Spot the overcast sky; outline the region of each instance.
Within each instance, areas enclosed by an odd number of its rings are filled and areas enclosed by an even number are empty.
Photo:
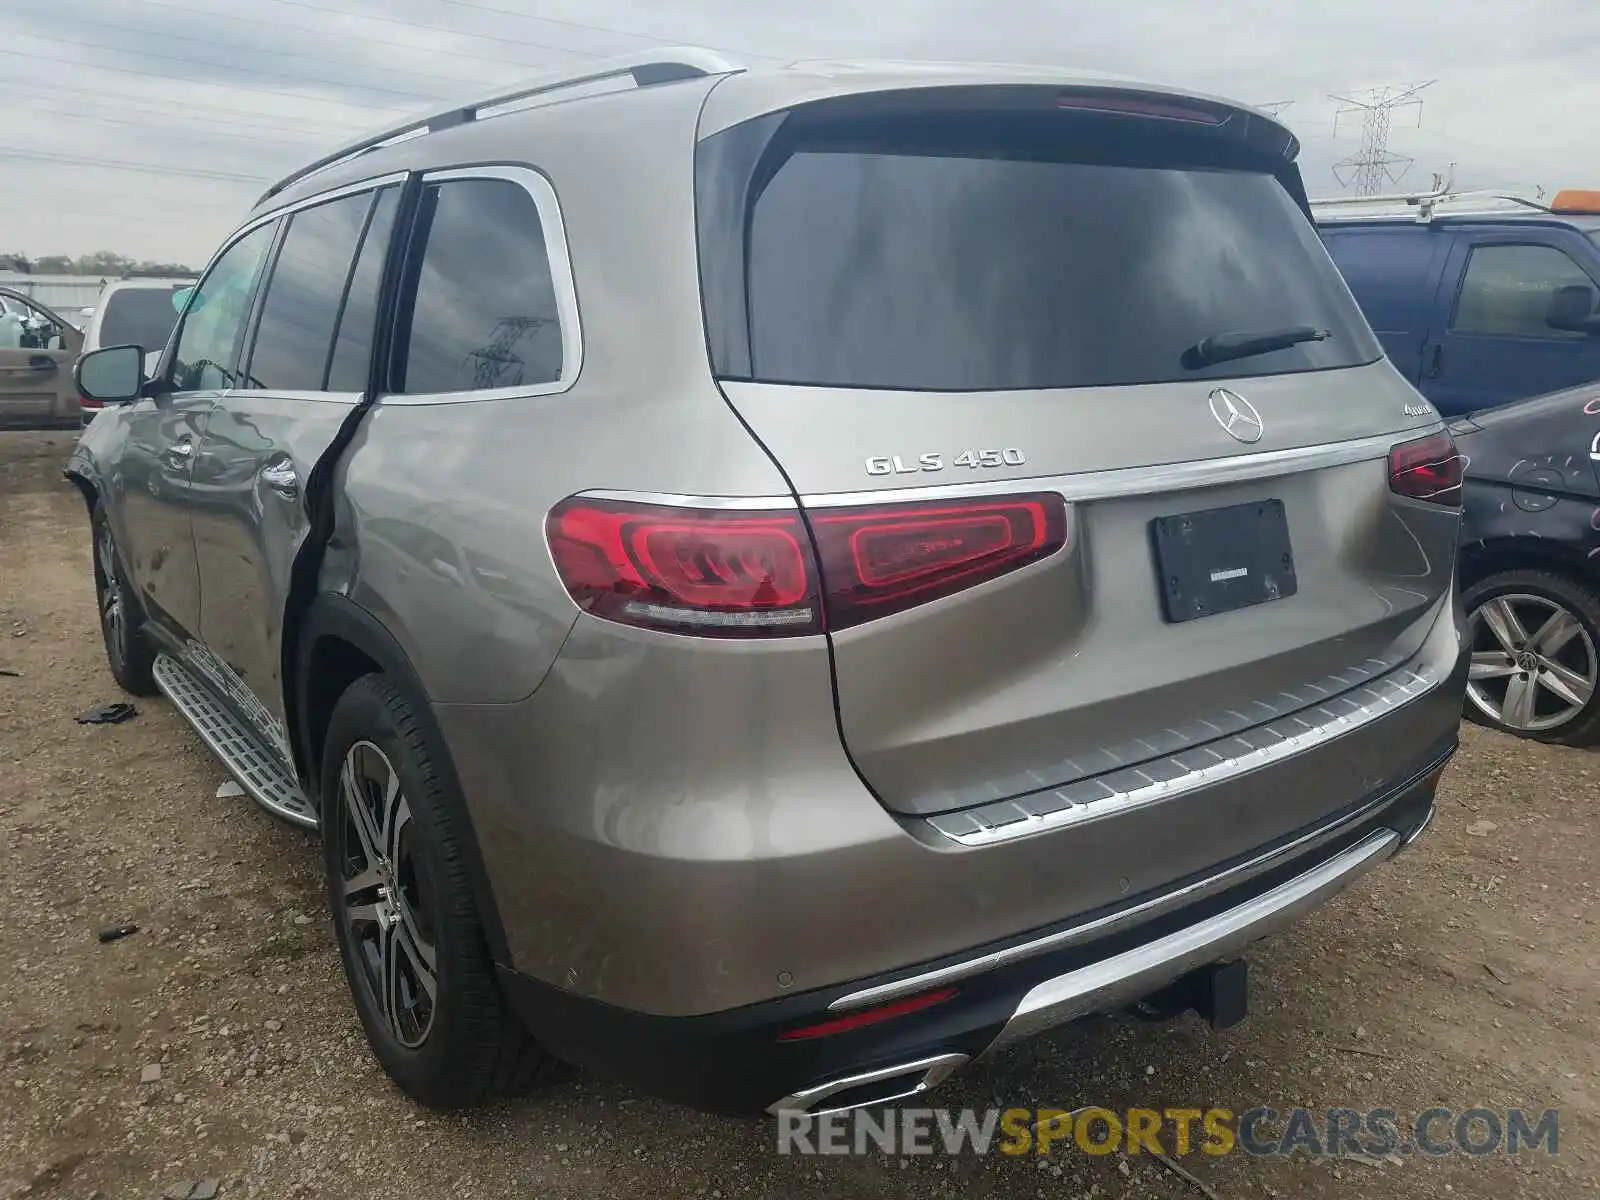
[[[249,206],[267,179],[330,146],[436,99],[658,44],[703,44],[755,59],[863,56],[1030,62],[1103,70],[1193,87],[1253,103],[1294,102],[1281,113],[1303,141],[1302,166],[1312,196],[1341,191],[1332,164],[1360,148],[1360,118],[1335,121],[1334,92],[1433,80],[1421,109],[1397,113],[1390,148],[1416,158],[1404,185],[1422,185],[1455,162],[1457,182],[1477,186],[1600,186],[1600,2],[1588,0],[1348,0],[1315,13],[1281,0],[985,0],[676,0],[246,0],[4,0],[0,17],[0,251],[77,254],[102,249],[199,265]]]

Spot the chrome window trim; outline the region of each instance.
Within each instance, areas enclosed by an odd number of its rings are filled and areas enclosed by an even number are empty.
[[[1162,464],[1064,474],[971,481],[915,487],[803,494],[800,502],[807,508],[834,508],[967,497],[1007,495],[1023,491],[1053,491],[1073,503],[1182,491],[1384,459],[1396,444],[1442,431],[1445,424],[1437,420],[1413,427],[1339,442]],[[591,498],[679,507],[726,510],[793,509],[797,502],[789,495],[727,497],[626,490],[595,489],[582,493]]]
[[[384,406],[410,406],[463,403],[510,398],[558,395],[571,389],[582,370],[583,342],[577,293],[566,232],[558,197],[548,177],[532,167],[501,165],[444,168],[420,173],[424,184],[465,180],[499,180],[519,186],[531,197],[538,212],[555,296],[563,356],[560,377],[554,381],[497,388],[429,393],[383,393],[376,402]]]
[[[385,186],[403,184],[408,176],[408,172],[398,171],[352,183],[342,185],[266,211],[251,219],[237,230],[229,245],[253,229],[274,219],[363,192],[375,191]]]
[[[354,407],[360,400],[364,393],[343,391],[337,392],[326,392],[298,389],[293,390],[258,387],[235,387],[224,390],[216,405],[226,410],[230,398],[237,396],[255,396],[300,401],[337,404],[347,407]]]

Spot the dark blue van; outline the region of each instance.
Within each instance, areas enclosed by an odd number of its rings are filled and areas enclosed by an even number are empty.
[[[1521,198],[1468,193],[1312,202],[1324,242],[1393,362],[1446,418],[1600,379],[1600,192],[1563,191],[1547,206]]]

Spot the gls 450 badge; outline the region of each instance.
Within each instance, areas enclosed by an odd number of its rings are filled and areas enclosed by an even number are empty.
[[[877,476],[943,471],[947,467],[946,456],[940,452],[928,452],[909,458],[902,456],[875,456],[865,459],[866,474]],[[998,450],[964,450],[948,461],[950,467],[976,469],[1023,466],[1027,461],[1022,449],[1009,448]]]

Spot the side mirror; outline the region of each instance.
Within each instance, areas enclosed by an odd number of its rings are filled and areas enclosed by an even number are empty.
[[[120,345],[93,351],[80,357],[74,367],[74,378],[80,394],[87,399],[105,404],[134,402],[141,396],[146,379],[143,367],[144,354],[140,346]]]
[[[181,314],[190,296],[194,290],[194,285],[176,288],[171,292],[171,303],[175,312]]]
[[[1572,285],[1559,288],[1552,294],[1547,308],[1546,323],[1549,327],[1560,330],[1590,334],[1600,334],[1600,313],[1596,312],[1596,290],[1586,285]]]

